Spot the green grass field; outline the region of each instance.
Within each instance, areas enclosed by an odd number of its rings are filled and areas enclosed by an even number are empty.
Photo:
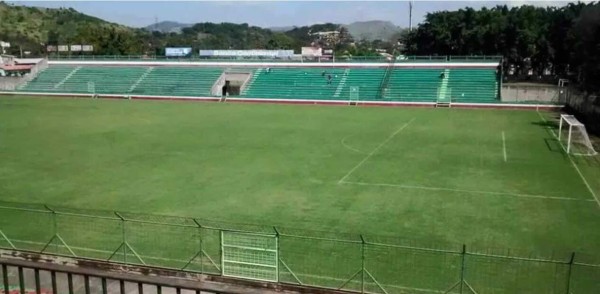
[[[258,104],[230,104],[112,100],[0,98],[0,200],[28,202],[85,209],[101,209],[191,217],[303,229],[395,237],[423,244],[465,244],[471,248],[519,249],[523,252],[580,252],[596,254],[600,242],[600,157],[572,157],[565,154],[550,130],[555,114],[531,111],[313,106]]]

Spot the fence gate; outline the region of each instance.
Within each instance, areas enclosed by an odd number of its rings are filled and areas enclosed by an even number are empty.
[[[261,234],[255,234],[221,231],[222,260],[222,267],[223,275],[232,277],[243,278],[274,282],[278,282],[278,240],[275,235]]]
[[[87,84],[88,88],[88,92],[94,94],[95,94],[95,83],[93,82],[88,82]]]
[[[357,86],[350,86],[349,89],[349,103],[352,104],[356,104],[359,99],[359,87]]]

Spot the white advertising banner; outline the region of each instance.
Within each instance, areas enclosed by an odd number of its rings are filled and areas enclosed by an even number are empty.
[[[313,47],[302,47],[302,56],[313,57],[318,57],[322,56],[322,50],[321,48]]]

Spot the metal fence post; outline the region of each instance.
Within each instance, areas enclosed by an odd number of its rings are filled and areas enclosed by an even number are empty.
[[[466,246],[464,243],[463,245],[461,257],[461,269],[460,280],[459,293],[462,294],[463,292],[463,287],[465,282],[464,278],[465,272],[465,262],[466,250]]]
[[[19,266],[18,268],[19,284],[20,292],[21,294],[25,294],[26,293],[25,286],[24,276],[23,267]]]
[[[9,293],[9,285],[8,272],[8,268],[6,264],[2,264],[3,285],[4,291],[5,293]]]
[[[52,289],[52,293],[58,293],[57,283],[56,278],[56,273],[55,271],[51,271],[51,279]],[[106,294],[105,292],[104,294]]]
[[[280,254],[280,250],[279,241],[280,235],[276,227],[274,226],[273,225],[273,229],[276,235],[275,234],[276,240],[276,279],[278,283],[280,281],[279,262]]]
[[[571,278],[573,263],[574,265],[575,252],[572,252],[568,265],[567,279],[566,290],[566,294],[570,294]]]
[[[107,282],[106,278],[102,277],[104,278],[101,278],[101,284],[102,292],[103,294],[107,294],[108,292],[107,286]],[[56,293],[55,291],[54,293]]]
[[[84,284],[85,294],[89,294],[91,293],[90,288],[90,279],[88,275],[84,275]]]
[[[122,235],[122,245],[121,245],[123,248],[123,260],[126,265],[127,263],[127,244],[125,223],[125,218],[122,217],[118,212],[114,211],[114,213],[117,217],[121,219]]]
[[[365,259],[365,249],[366,243],[361,233],[360,237],[361,239],[361,268],[362,266],[361,275],[361,293],[365,293],[365,273],[366,269],[365,264],[366,260]]]
[[[221,276],[224,276],[224,258],[223,253],[224,255],[223,244],[223,234],[224,234],[223,230],[219,229],[220,234],[219,235],[220,246],[219,247],[220,249],[219,254],[221,261]]]
[[[53,235],[51,241],[55,238],[58,233],[58,228],[56,212],[52,209],[51,209],[46,205],[44,205],[45,209],[46,209],[52,213],[53,231]],[[57,253],[58,251],[58,244],[56,244],[56,248],[55,249]],[[43,251],[45,248],[41,250]],[[49,245],[51,245],[50,243]]]
[[[71,273],[67,273],[68,290],[68,293],[70,294],[74,294],[74,292],[73,277]]]
[[[40,276],[40,273],[38,268],[34,269],[35,287],[36,294],[41,294]],[[86,294],[88,294],[87,292]]]
[[[198,230],[199,248],[199,253],[200,261],[201,273],[203,274],[205,273],[204,268],[204,260],[203,262],[204,256],[203,244],[202,229],[202,225],[194,218],[192,218],[192,221],[198,226]]]

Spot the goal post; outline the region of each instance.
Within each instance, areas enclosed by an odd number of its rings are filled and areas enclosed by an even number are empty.
[[[595,150],[584,125],[575,118],[575,116],[562,114],[560,118],[558,140],[564,146],[568,154],[579,155],[587,155],[589,156],[598,154]]]

